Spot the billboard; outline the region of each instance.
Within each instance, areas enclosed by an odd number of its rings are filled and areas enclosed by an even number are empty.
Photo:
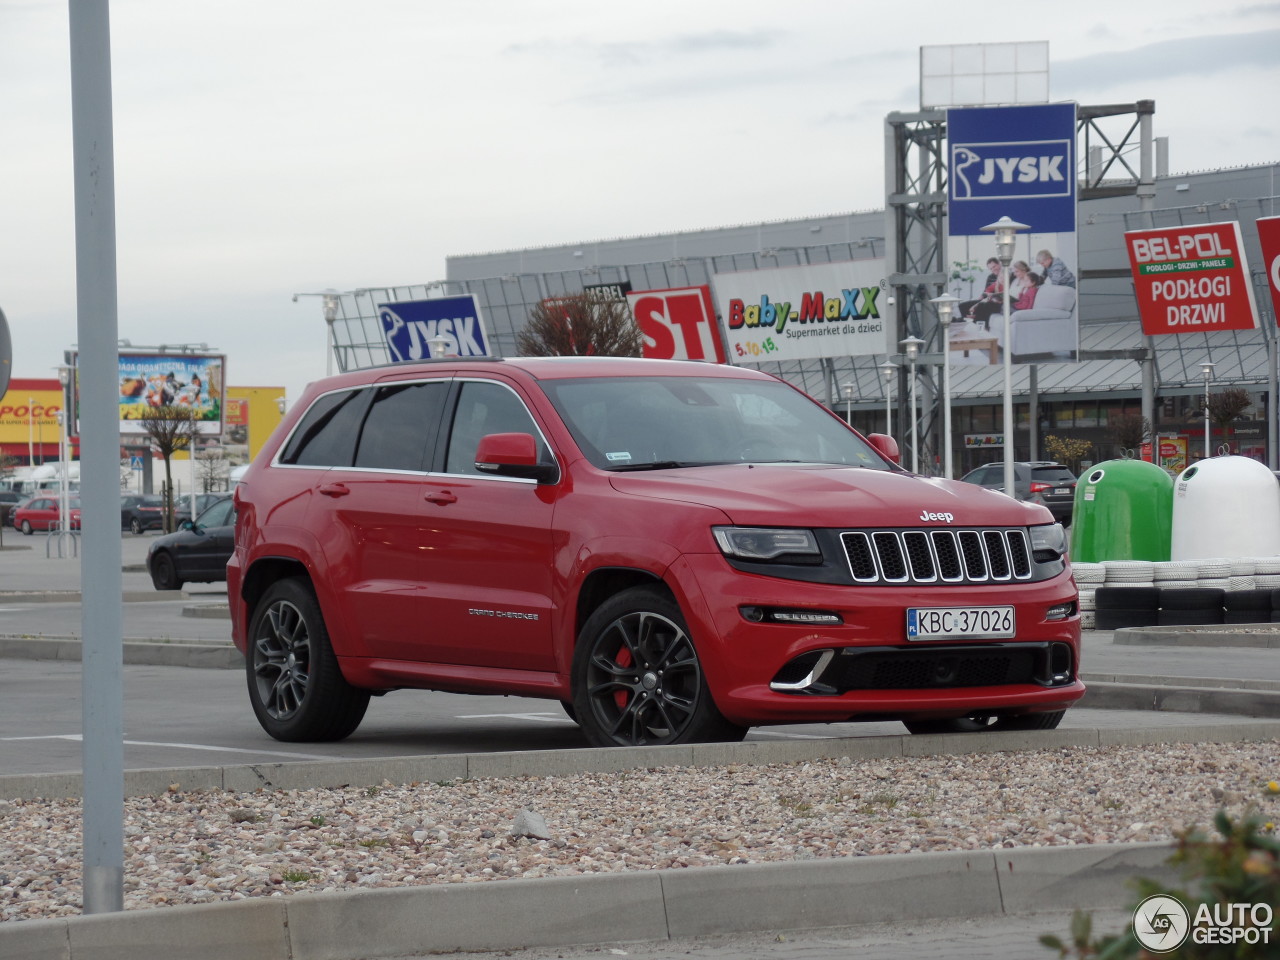
[[[1280,216],[1261,218],[1256,221],[1262,251],[1263,265],[1273,305],[1273,315],[1280,324]]]
[[[489,351],[478,301],[474,294],[378,304],[378,315],[392,362],[410,362],[432,357],[430,340],[442,336],[447,342],[443,354],[464,357],[489,356]]]
[[[626,294],[630,309],[643,337],[642,355],[647,358],[705,360],[723,363],[727,360],[716,316],[710,288],[705,285],[690,287],[634,292]]]
[[[1238,221],[1219,223],[1181,226],[1125,232],[1125,237],[1143,331],[1147,335],[1250,329],[1257,327],[1257,313]]]
[[[221,436],[225,382],[225,355],[121,352],[118,359],[118,372],[121,433],[137,435],[147,433],[140,421],[149,410],[169,406],[183,407],[192,410],[199,435]]]
[[[885,260],[878,258],[714,275],[715,302],[726,331],[728,360],[734,364],[891,353],[893,319],[882,314],[885,276]]]
[[[971,324],[972,331],[994,334],[1001,352],[1010,348],[1013,362],[1061,362],[1079,359],[1079,317],[1075,103],[948,109],[948,273],[970,281],[969,287],[950,291],[961,298],[956,322]],[[992,272],[987,261],[995,255],[994,235],[981,229],[1005,216],[1031,228],[1018,236],[1011,269],[1012,331],[1007,337],[1004,329],[1002,288],[998,270]]]
[[[55,452],[59,434],[58,415],[62,408],[63,396],[60,384],[57,379],[35,379],[13,378],[9,383],[7,392],[0,396],[0,452],[25,457],[29,449],[45,453],[45,443],[52,444]]]

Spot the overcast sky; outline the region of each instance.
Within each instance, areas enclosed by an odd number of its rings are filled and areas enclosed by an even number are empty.
[[[918,107],[918,48],[933,44],[1049,40],[1052,98],[1091,104],[1156,101],[1155,134],[1170,137],[1170,169],[1177,172],[1280,161],[1276,95],[1280,85],[1280,2],[1092,2],[1000,5],[850,0],[648,0],[642,3],[554,0],[112,0],[111,9],[119,283],[119,335],[137,345],[202,341],[227,352],[230,384],[286,386],[290,400],[326,367],[319,299],[290,300],[296,292],[423,283],[445,277],[445,256],[883,207],[884,115]],[[13,329],[15,376],[47,376],[76,336],[67,0],[0,0],[0,303]]]

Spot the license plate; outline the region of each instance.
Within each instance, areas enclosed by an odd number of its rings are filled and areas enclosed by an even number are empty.
[[[1015,619],[1013,606],[977,606],[973,607],[931,607],[907,609],[907,640],[920,640],[971,637],[998,638],[1010,638],[1015,636]]]
[[[1068,495],[1072,493],[1071,488],[1061,487],[1063,488],[1054,488],[1053,493],[1055,495]]]

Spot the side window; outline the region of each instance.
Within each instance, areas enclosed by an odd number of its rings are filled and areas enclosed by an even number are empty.
[[[234,506],[234,501],[229,499],[213,505],[198,518],[200,525],[207,527],[216,527],[229,525],[232,521]]]
[[[458,401],[454,413],[446,460],[446,472],[458,474],[480,474],[475,467],[475,456],[480,439],[486,435],[498,433],[528,433],[533,435],[538,444],[539,462],[550,463],[552,459],[531,416],[521,400],[510,388],[491,382],[469,381],[462,384]]]
[[[358,467],[422,471],[427,451],[432,450],[448,385],[446,381],[388,384],[377,389],[361,433],[354,465]]]
[[[350,466],[353,462],[356,440],[361,419],[367,403],[370,390],[331,393],[318,399],[307,412],[290,439],[280,459],[282,463],[309,466]]]

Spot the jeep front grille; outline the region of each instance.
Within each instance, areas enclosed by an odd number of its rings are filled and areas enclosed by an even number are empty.
[[[860,530],[842,532],[841,539],[851,574],[856,582],[867,584],[931,584],[996,583],[1030,579],[1033,571],[1028,537],[1025,528]]]

